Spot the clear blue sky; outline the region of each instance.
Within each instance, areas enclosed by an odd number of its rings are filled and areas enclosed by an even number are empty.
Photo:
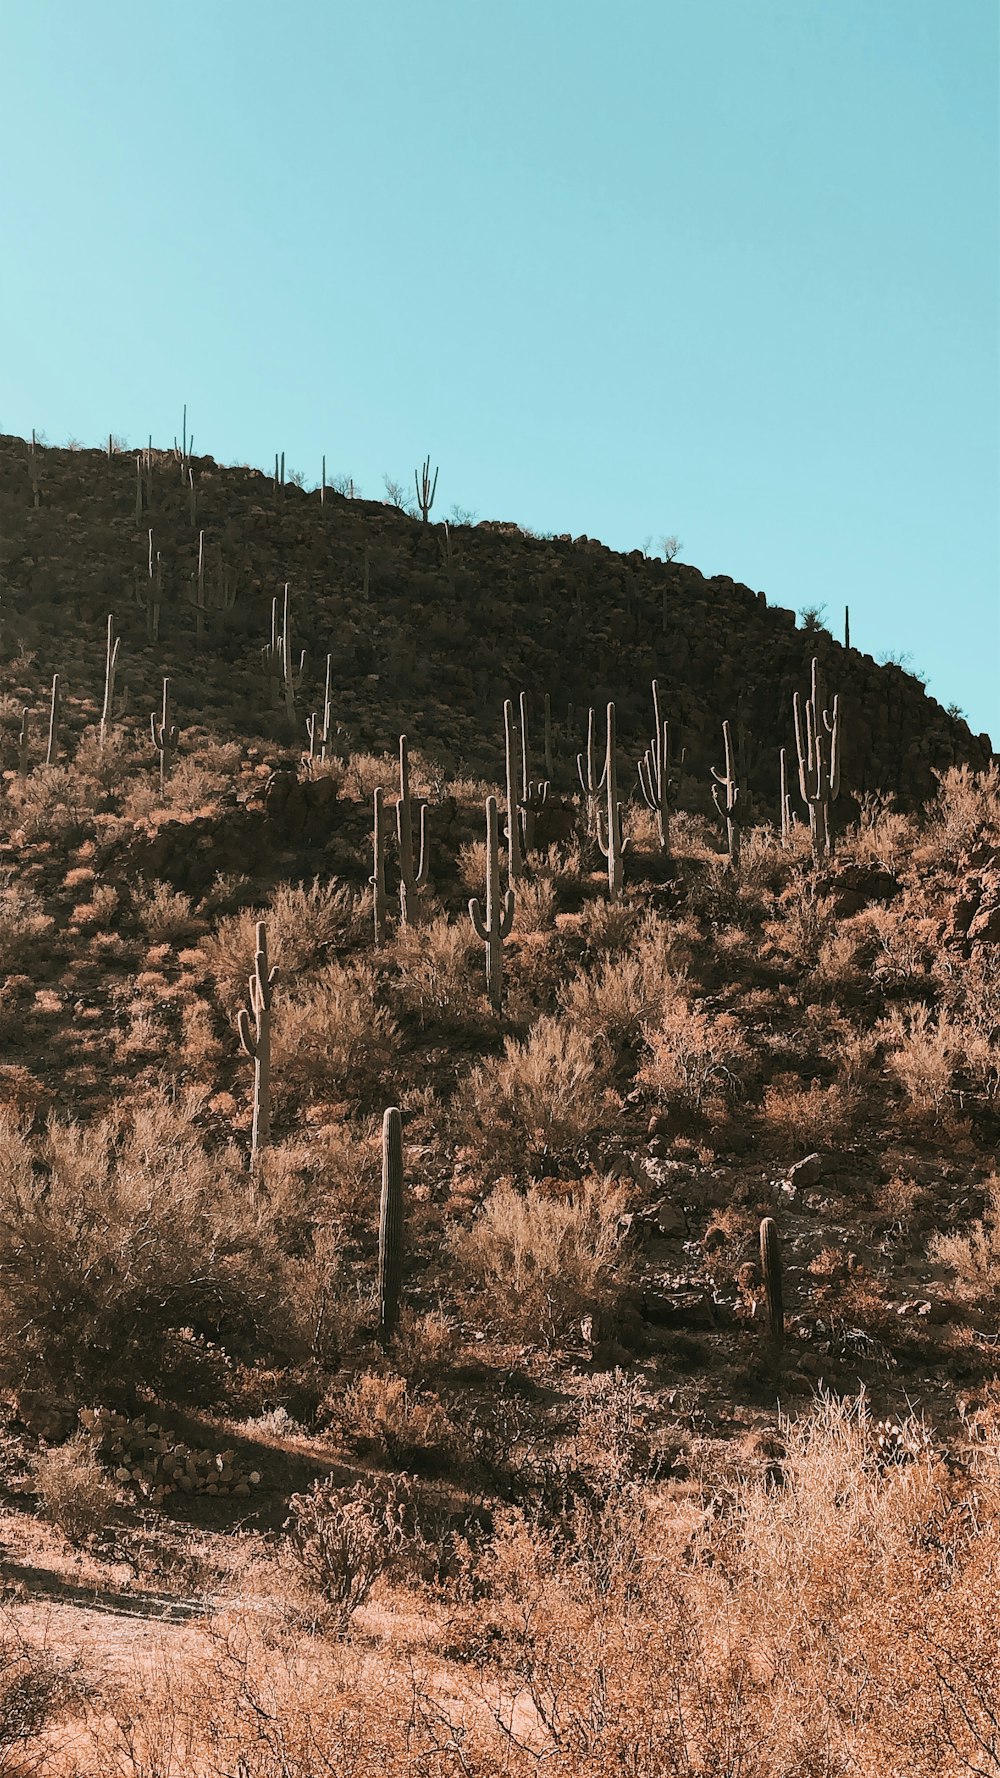
[[[186,400],[197,447],[223,460],[271,464],[276,448],[315,482],[322,458],[380,499],[384,472],[406,483],[427,451],[441,467],[436,517],[455,505],[543,530],[585,532],[623,549],[678,533],[682,559],[747,582],[788,607],[826,603],[836,630],[849,598],[854,642],[875,654],[908,653],[942,703],[956,702],[1000,744],[1000,564],[998,560],[998,9],[995,0],[582,0],[157,0],[0,0],[0,102],[5,146],[0,196],[0,430],[96,443],[109,432],[170,443]]]

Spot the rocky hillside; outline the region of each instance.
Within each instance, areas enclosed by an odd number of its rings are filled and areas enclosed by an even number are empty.
[[[274,594],[291,583],[294,644],[307,655],[299,708],[307,712],[322,698],[325,658],[330,655],[335,715],[351,744],[360,748],[390,746],[402,730],[444,766],[497,773],[502,699],[521,691],[550,694],[566,782],[585,733],[587,706],[617,700],[620,743],[636,757],[648,738],[650,679],[662,684],[676,748],[687,748],[683,803],[707,807],[708,765],[721,763],[721,723],[739,717],[749,736],[751,777],[762,819],[777,813],[778,748],[792,745],[791,701],[817,651],[844,708],[843,780],[855,792],[893,790],[903,806],[924,800],[934,789],[933,772],[961,762],[981,770],[990,760],[990,742],[944,712],[912,675],[796,625],[794,614],[724,575],[707,581],[695,567],[617,553],[588,537],[534,537],[512,524],[426,525],[389,505],[277,485],[273,476],[164,451],[145,453],[138,473],[133,453],[42,448],[10,436],[0,438],[0,573],[5,653],[21,659],[15,698],[40,699],[53,671],[63,674],[67,705],[92,721],[102,696],[106,619],[113,611],[122,642],[119,679],[140,709],[152,708],[161,674],[170,672],[181,725],[201,722],[220,735],[292,738],[271,713],[260,666]],[[145,607],[159,604],[158,627]]]

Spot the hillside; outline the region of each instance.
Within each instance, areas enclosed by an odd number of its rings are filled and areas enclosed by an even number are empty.
[[[1000,1178],[1000,773],[989,749],[904,675],[796,625],[746,588],[594,545],[459,525],[449,537],[392,509],[193,460],[195,516],[174,455],[135,460],[0,441],[0,1486],[0,1765],[107,1778],[412,1774],[792,1778],[998,1770]],[[776,761],[815,653],[841,702],[842,758],[833,855],[816,857],[800,799],[779,831]],[[539,776],[544,692],[556,715],[554,793],[504,832],[502,697],[525,691]],[[573,771],[589,705],[616,701],[624,850],[618,882],[599,845],[604,792],[590,810]],[[635,785],[656,674],[684,761],[664,837]],[[726,722],[741,719],[751,759],[731,856],[709,792]],[[308,651],[292,722],[260,655],[283,583],[290,583],[293,652]],[[333,710],[327,758],[301,756],[329,652]],[[120,640],[112,700],[101,729],[109,612]],[[389,837],[375,864],[372,820],[382,792]],[[177,736],[156,732],[166,673]],[[48,763],[51,675],[62,688]]]
[[[105,624],[112,611],[122,639],[121,677],[140,707],[153,706],[161,674],[170,672],[184,725],[202,722],[226,737],[266,733],[259,649],[269,638],[271,602],[286,581],[292,587],[294,643],[308,653],[300,706],[308,712],[322,699],[326,655],[330,655],[335,716],[356,748],[390,748],[401,731],[448,770],[496,773],[500,756],[500,710],[505,696],[549,694],[567,783],[586,732],[586,707],[616,699],[620,742],[636,755],[648,743],[650,680],[660,681],[677,752],[686,748],[687,803],[705,799],[710,764],[721,764],[721,723],[743,721],[750,746],[751,779],[764,819],[777,814],[779,747],[792,747],[791,703],[817,650],[844,707],[843,761],[846,781],[858,792],[892,790],[905,806],[924,800],[934,789],[933,770],[964,762],[979,770],[990,761],[990,741],[947,715],[910,674],[796,627],[794,614],[722,575],[707,582],[694,567],[616,553],[590,538],[534,538],[506,524],[425,525],[388,505],[276,484],[273,476],[153,450],[142,472],[139,513],[134,455],[38,447],[5,436],[0,439],[0,591],[8,634],[34,653],[32,687],[38,694],[53,671],[63,673],[67,696],[92,714],[101,699]],[[154,590],[161,606],[158,642],[149,643],[145,627],[150,529],[160,564]],[[205,611],[200,619],[194,602],[201,537]]]

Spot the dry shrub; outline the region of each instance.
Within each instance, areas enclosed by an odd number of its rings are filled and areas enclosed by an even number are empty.
[[[795,962],[814,967],[818,962],[823,947],[834,934],[835,920],[835,904],[832,898],[817,894],[814,885],[806,878],[798,881],[782,902],[780,917],[766,923],[764,930],[774,944]]]
[[[275,997],[272,1052],[274,1092],[279,1099],[310,1097],[322,1099],[346,1097],[353,1102],[366,1102],[375,1096],[390,1065],[397,1029],[394,1019],[376,999],[377,983],[373,970],[363,963],[352,967],[333,964],[296,992]]]
[[[83,1433],[77,1433],[64,1444],[39,1450],[29,1461],[29,1473],[43,1516],[58,1527],[73,1544],[81,1543],[107,1528],[115,1509],[115,1495],[93,1449],[92,1441]]]
[[[859,978],[858,956],[860,943],[858,935],[849,929],[841,928],[830,933],[820,941],[812,974],[812,980],[817,986],[833,990],[842,989]]]
[[[351,755],[344,769],[342,792],[346,798],[359,800],[371,806],[375,789],[380,787],[388,794],[398,795],[399,781],[399,766],[398,759],[389,754],[377,755],[366,753]],[[410,756],[411,778],[411,790],[415,789],[414,771],[415,755],[411,752]]]
[[[889,1016],[879,1024],[878,1034],[885,1045],[885,1066],[904,1089],[912,1105],[920,1112],[938,1119],[949,1102],[954,1073],[962,1053],[959,1035],[944,1015],[935,1015],[921,1002],[902,1008],[893,1008]]]
[[[927,828],[927,843],[933,859],[951,862],[978,840],[985,837],[993,843],[1000,843],[1000,767],[993,763],[985,772],[975,773],[968,765],[954,766],[935,774],[940,781],[937,796],[930,807]]]
[[[874,1082],[878,1052],[878,1040],[873,1033],[861,1027],[845,1022],[835,1029],[833,1053],[841,1083],[848,1095],[856,1098]]]
[[[580,933],[589,950],[596,954],[621,952],[630,946],[639,924],[638,909],[623,900],[613,903],[601,899],[586,903],[580,917]]]
[[[109,1117],[89,1127],[53,1122],[33,1145],[8,1121],[0,1127],[0,1369],[11,1384],[46,1388],[81,1399],[120,1400],[142,1386],[198,1393],[217,1384],[215,1361],[205,1357],[205,1342],[239,1352],[270,1338],[282,1345],[289,1316],[270,1231],[252,1212],[234,1154],[209,1158],[186,1108],[162,1099],[122,1117]]]
[[[701,1111],[709,1095],[734,1091],[740,1067],[748,1055],[746,1040],[734,1015],[710,1013],[704,1006],[679,994],[667,1001],[658,1025],[646,1027],[645,1036],[651,1054],[637,1075],[641,1083],[653,1090],[664,1104],[675,1104],[695,1114]]]
[[[872,979],[885,993],[896,993],[913,990],[927,981],[933,954],[931,946],[920,924],[898,906],[869,908],[857,917],[856,929],[869,958]]]
[[[783,1158],[806,1153],[818,1147],[831,1147],[848,1139],[853,1123],[854,1101],[843,1085],[836,1083],[825,1086],[814,1080],[806,1087],[793,1075],[770,1084],[764,1091],[760,1120],[770,1143]]]
[[[45,913],[43,905],[35,893],[8,877],[0,886],[0,969],[6,972],[23,968],[28,958],[39,948],[40,942],[53,933],[54,920]]]
[[[535,933],[551,929],[554,923],[556,908],[556,887],[549,876],[536,875],[519,885],[516,893],[514,926],[518,932]]]
[[[157,881],[140,888],[135,897],[138,922],[151,943],[175,943],[187,940],[201,930],[201,923],[194,915],[191,900],[186,894],[174,890],[168,883]]]
[[[800,1422],[779,1425],[780,1483],[770,1462],[694,1480],[681,1491],[621,1487],[600,1508],[601,1537],[574,1534],[565,1511],[554,1523],[511,1509],[497,1511],[487,1546],[468,1553],[448,1630],[463,1669],[426,1659],[372,1663],[371,1651],[280,1635],[273,1613],[234,1613],[218,1623],[204,1659],[177,1661],[161,1672],[146,1660],[99,1701],[92,1714],[94,1778],[165,1772],[245,1773],[248,1778],[405,1778],[419,1769],[439,1778],[535,1778],[541,1769],[559,1778],[689,1778],[708,1773],[734,1778],[948,1778],[996,1772],[999,1701],[995,1627],[1000,1609],[1000,1495],[994,1438],[977,1454],[972,1473],[946,1467],[915,1425],[903,1424],[890,1452],[862,1402],[823,1402]],[[335,1544],[332,1594],[350,1603],[350,1584],[341,1587]],[[599,1522],[585,1501],[581,1525]]]
[[[591,1045],[584,1035],[563,1019],[544,1015],[535,1022],[525,1042],[508,1037],[503,1057],[489,1060],[474,1069],[458,1095],[456,1114],[461,1132],[483,1150],[520,1149],[525,1137],[552,1148],[564,1148],[580,1142],[597,1120],[596,1092],[598,1076]]]
[[[349,1449],[376,1453],[392,1463],[413,1462],[430,1452],[449,1453],[459,1446],[459,1435],[436,1393],[416,1389],[402,1376],[369,1370],[361,1374],[336,1402],[328,1399],[324,1411],[329,1427],[335,1431]]]
[[[550,1345],[568,1333],[585,1313],[595,1313],[607,1304],[614,1269],[623,1248],[621,1218],[625,1203],[623,1191],[608,1180],[590,1178],[566,1197],[552,1197],[532,1186],[524,1195],[507,1184],[498,1185],[485,1201],[471,1229],[457,1232],[452,1246],[466,1278],[470,1310],[504,1332]]]
[[[256,948],[256,925],[261,919],[266,923],[270,961],[284,973],[283,988],[295,989],[298,977],[327,958],[334,948],[351,943],[360,936],[364,916],[362,899],[346,886],[315,880],[311,886],[281,885],[274,891],[269,908],[232,915],[221,920],[215,933],[204,940],[201,949],[224,1003],[231,1008],[245,999]]]
[[[7,786],[7,797],[12,813],[12,824],[27,839],[45,838],[66,841],[80,837],[92,826],[94,808],[100,794],[78,769],[65,766],[38,766],[29,777],[13,779]]]
[[[676,989],[676,982],[660,967],[654,953],[648,948],[643,954],[606,957],[594,971],[578,970],[560,992],[560,1004],[568,1023],[580,1029],[591,1041],[600,1041],[614,1054],[623,1045],[632,1045],[639,1041],[644,1026],[656,1018],[667,996]]]
[[[330,1479],[314,1482],[308,1493],[292,1495],[286,1529],[290,1549],[307,1578],[333,1610],[332,1629],[344,1635],[356,1610],[365,1602],[378,1580],[392,1564],[404,1537],[405,1491],[398,1482],[360,1481],[347,1488]]]
[[[947,1267],[954,1273],[956,1293],[965,1300],[980,1301],[994,1298],[1000,1285],[1000,1176],[993,1176],[987,1183],[987,1205],[982,1218],[975,1221],[966,1233],[939,1233],[933,1236],[929,1246],[929,1257],[936,1263]]]
[[[873,865],[893,873],[910,854],[915,840],[916,831],[913,819],[889,808],[872,811],[870,820],[865,818],[864,813],[854,836],[851,850],[860,863]]]
[[[444,913],[424,924],[400,926],[395,933],[391,952],[399,971],[399,989],[403,1004],[412,1007],[421,1019],[465,1021],[478,1009],[481,998],[480,982],[481,970],[476,969],[478,945],[468,922],[452,923]]]

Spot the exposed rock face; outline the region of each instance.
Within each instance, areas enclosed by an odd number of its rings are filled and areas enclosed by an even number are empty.
[[[268,475],[196,458],[197,528],[171,452],[157,453],[149,509],[136,516],[133,456],[50,449],[37,452],[40,505],[34,507],[27,443],[0,437],[0,572],[7,629],[35,651],[40,674],[66,673],[70,691],[100,693],[106,615],[112,608],[123,637],[121,676],[136,705],[153,707],[163,671],[173,675],[178,719],[197,708],[216,731],[285,734],[265,692],[258,646],[269,632],[271,599],[286,580],[292,585],[294,646],[308,652],[299,704],[303,716],[320,702],[326,655],[330,653],[336,717],[356,748],[392,746],[401,731],[426,753],[497,777],[502,699],[524,688],[535,710],[535,777],[539,776],[541,695],[552,696],[559,791],[572,788],[589,706],[616,699],[620,744],[634,757],[648,743],[652,719],[649,681],[658,676],[676,748],[687,747],[683,805],[707,796],[707,768],[718,760],[722,720],[741,716],[750,737],[750,775],[760,817],[777,816],[779,748],[792,748],[792,694],[806,688],[811,655],[820,654],[829,690],[840,692],[844,715],[842,811],[851,817],[850,792],[892,788],[903,807],[934,793],[934,770],[965,761],[979,771],[991,758],[990,743],[933,702],[915,678],[818,633],[797,630],[793,612],[769,606],[765,595],[722,575],[706,580],[695,567],[615,553],[592,538],[536,538],[503,521],[429,528],[391,507],[327,492],[326,502],[291,485],[276,494]],[[238,588],[235,604],[210,611],[199,643],[190,595],[201,530],[212,582]],[[142,595],[151,527],[165,569],[158,641],[149,642]]]

